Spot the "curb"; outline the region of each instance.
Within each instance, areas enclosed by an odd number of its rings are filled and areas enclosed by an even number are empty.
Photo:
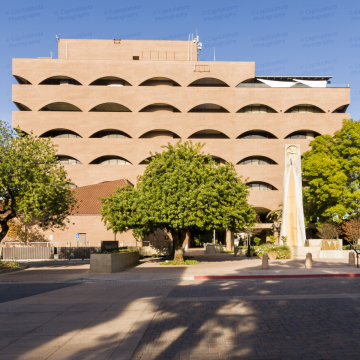
[[[194,280],[206,280],[227,279],[252,279],[275,278],[317,278],[322,277],[320,278],[329,277],[360,277],[360,273],[356,273],[358,274],[314,274],[292,275],[258,275],[236,276],[194,276]]]
[[[0,274],[12,272],[17,271],[23,270],[29,267],[30,266],[21,266],[17,268],[12,268],[0,270]]]

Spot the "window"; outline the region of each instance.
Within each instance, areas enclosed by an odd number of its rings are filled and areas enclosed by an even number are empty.
[[[139,56],[133,56],[133,60],[139,60]]]
[[[324,113],[324,111],[319,108],[315,106],[306,104],[304,104],[300,105],[294,106],[284,112],[286,113]]]
[[[260,156],[253,156],[244,159],[237,164],[240,165],[272,165],[277,163],[271,159],[266,157]]]
[[[82,164],[82,163],[74,158],[67,156],[58,156],[58,163],[62,165],[78,165]]]
[[[122,157],[109,155],[110,156],[103,156],[98,158],[91,162],[91,164],[104,165],[132,165],[132,164]]]
[[[129,135],[121,131],[117,130],[108,129],[106,130],[102,130],[97,132],[90,137],[93,138],[119,138],[123,139],[127,138],[131,138]]]
[[[196,106],[188,111],[191,112],[200,112],[207,113],[205,112],[214,113],[229,113],[229,111],[219,105],[210,103],[206,103]]]
[[[270,107],[265,105],[259,104],[252,104],[254,105],[249,105],[242,108],[237,112],[239,113],[276,113],[276,111]]]
[[[219,131],[213,130],[202,130],[193,134],[188,138],[191,139],[228,139],[230,138],[223,133]]]
[[[264,191],[277,190],[275,187],[267,183],[263,182],[252,182],[247,184],[249,187],[250,185],[250,190],[253,191]]]
[[[70,130],[64,129],[55,129],[47,132],[40,136],[43,138],[49,137],[54,138],[81,138],[81,136],[74,132]]]
[[[276,139],[276,137],[272,134],[266,131],[258,130],[252,130],[254,131],[249,131],[242,134],[237,138],[239,139]]]
[[[313,140],[315,137],[320,135],[319,133],[312,131],[297,131],[288,135],[285,139],[309,139]]]

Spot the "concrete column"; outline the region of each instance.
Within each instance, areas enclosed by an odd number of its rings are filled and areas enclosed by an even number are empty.
[[[349,266],[351,267],[355,267],[355,254],[352,250],[349,254]]]
[[[306,256],[305,268],[310,268],[308,269],[312,268],[312,255],[311,253],[307,253]]]
[[[270,240],[270,236],[272,235],[272,231],[270,229],[266,229],[266,242],[269,242]]]
[[[233,251],[234,249],[234,232],[231,231],[227,229],[226,232],[226,250],[229,251]]]
[[[269,269],[269,261],[268,254],[264,254],[262,258],[262,269],[265,269],[263,270]]]

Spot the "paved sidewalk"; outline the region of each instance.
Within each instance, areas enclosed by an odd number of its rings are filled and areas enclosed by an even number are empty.
[[[67,359],[148,360],[177,359],[181,360],[248,359],[359,359],[360,313],[360,279],[355,278],[339,279],[317,279],[246,280],[127,282],[111,282],[85,283],[0,304],[0,359],[23,360]]]
[[[290,276],[310,275],[353,274],[360,275],[360,268],[349,267],[347,261],[342,259],[313,259],[313,269],[305,269],[305,260],[279,260],[269,261],[270,266],[269,270],[262,270],[261,265],[261,259],[255,258],[236,258],[231,254],[219,254],[210,256],[214,261],[209,261],[206,255],[196,257],[202,262],[198,265],[186,266],[159,265],[160,259],[153,259],[141,262],[139,266],[120,273],[112,274],[89,274],[89,262],[62,262],[55,265],[53,261],[50,266],[44,262],[35,266],[31,266],[27,269],[21,271],[4,274],[0,274],[0,283],[35,282],[71,282],[94,281],[155,281],[168,279],[187,280],[193,280],[197,277],[220,276],[275,276],[292,275]]]

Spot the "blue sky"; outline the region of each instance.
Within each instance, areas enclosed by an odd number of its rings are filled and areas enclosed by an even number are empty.
[[[69,1],[35,0],[3,2],[0,18],[0,39],[1,43],[0,70],[0,119],[11,122],[11,114],[16,108],[11,99],[11,85],[17,83],[12,75],[11,58],[33,58],[50,56],[50,51],[57,59],[57,43],[55,35],[60,34],[62,38],[129,39],[163,39],[186,40],[189,33],[195,33],[197,28],[203,48],[200,54],[200,60],[213,60],[215,47],[217,61],[256,61],[256,75],[333,75],[332,84],[351,84],[351,105],[348,109],[354,119],[360,119],[360,1],[336,1],[216,1],[144,1],[140,0],[126,1]]]

